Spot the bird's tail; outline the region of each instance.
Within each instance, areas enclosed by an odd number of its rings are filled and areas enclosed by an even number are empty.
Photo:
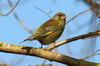
[[[23,40],[23,41],[18,44],[20,44],[28,40],[29,39],[27,39]]]
[[[31,41],[35,39],[32,37],[30,37],[26,39],[19,43],[20,44],[26,41]]]

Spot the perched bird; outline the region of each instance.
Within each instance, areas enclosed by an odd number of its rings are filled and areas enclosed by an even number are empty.
[[[55,15],[49,20],[39,27],[37,31],[30,37],[26,39],[23,41],[22,42],[29,40],[27,41],[37,40],[41,43],[41,47],[42,49],[42,45],[49,45],[51,43],[55,42],[62,34],[65,27],[66,17],[67,16],[63,13],[60,12]]]

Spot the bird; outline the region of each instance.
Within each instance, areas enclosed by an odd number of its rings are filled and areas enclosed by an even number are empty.
[[[31,41],[36,40],[40,42],[41,43],[41,47],[42,49],[42,45],[48,45],[52,43],[56,43],[55,42],[59,37],[60,39],[60,37],[62,34],[64,30],[65,26],[66,19],[66,15],[64,13],[60,12],[56,14],[50,19],[40,26],[34,34],[28,38],[21,42],[21,43],[27,41]]]

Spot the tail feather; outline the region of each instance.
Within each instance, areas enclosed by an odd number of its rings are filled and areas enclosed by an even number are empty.
[[[28,38],[19,43],[20,44],[26,41],[30,41],[34,40],[34,37],[32,36]]]
[[[18,44],[20,44],[28,40],[29,39],[27,39],[23,40],[23,41]]]

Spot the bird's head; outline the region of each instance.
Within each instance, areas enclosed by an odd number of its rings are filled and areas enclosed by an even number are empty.
[[[57,20],[61,19],[64,20],[66,19],[66,15],[63,13],[60,12],[58,13],[55,15],[54,15],[52,19]]]

